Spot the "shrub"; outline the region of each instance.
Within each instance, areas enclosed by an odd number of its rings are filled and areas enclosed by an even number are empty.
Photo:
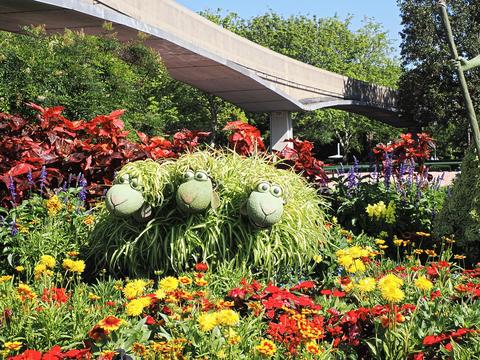
[[[450,194],[447,198],[443,207],[436,219],[434,225],[434,233],[439,237],[449,237],[453,236],[460,251],[466,254],[471,262],[477,262],[480,257],[480,250],[479,246],[480,234],[480,173],[479,168],[480,164],[474,148],[472,147],[467,152],[461,166],[461,172],[454,181]]]

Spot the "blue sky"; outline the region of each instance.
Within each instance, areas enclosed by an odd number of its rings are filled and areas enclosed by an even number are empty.
[[[389,32],[390,37],[393,41],[393,45],[397,47],[400,45],[400,37],[398,34],[401,29],[399,12],[395,0],[303,0],[248,0],[238,1],[216,0],[176,0],[181,4],[195,11],[210,9],[215,10],[219,8],[225,11],[230,11],[238,13],[242,17],[251,17],[256,15],[263,14],[270,9],[285,16],[301,14],[304,15],[308,14],[320,17],[329,17],[337,15],[342,19],[349,15],[353,15],[353,29],[360,26],[362,20],[366,17],[373,18],[377,22],[383,25],[385,29]]]

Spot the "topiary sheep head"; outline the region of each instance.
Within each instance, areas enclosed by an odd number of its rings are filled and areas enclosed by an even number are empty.
[[[106,207],[112,215],[123,218],[132,216],[139,220],[147,220],[152,214],[152,206],[157,206],[162,203],[166,177],[161,171],[161,165],[151,160],[145,160],[127,164],[121,170],[116,177],[112,186],[108,191],[105,199]]]
[[[246,204],[246,213],[251,222],[256,226],[260,228],[264,228],[269,227],[279,222],[283,213],[284,209],[283,191],[281,187],[277,185],[273,185],[266,181],[261,181],[250,194]]]
[[[176,200],[177,208],[186,213],[196,213],[205,211],[211,204],[214,208],[218,206],[214,192],[212,182],[206,171],[200,170],[194,172],[191,170],[187,170],[184,175],[184,181],[178,188],[176,194]]]

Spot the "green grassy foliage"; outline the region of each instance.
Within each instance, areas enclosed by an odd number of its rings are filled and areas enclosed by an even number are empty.
[[[479,196],[480,188],[480,178],[479,161],[474,148],[470,148],[461,165],[461,174],[458,175],[454,182],[450,196],[446,200],[441,212],[437,216],[434,225],[434,233],[438,236],[454,236],[457,246],[462,254],[463,252],[470,261],[474,262],[478,261],[480,254],[479,242],[480,238],[480,200]]]
[[[176,161],[171,161],[160,164],[162,175],[156,178],[160,182],[153,187],[146,186],[145,192],[163,193],[163,205],[155,209],[155,217],[146,224],[141,224],[132,219],[115,218],[103,210],[92,236],[90,253],[91,263],[96,264],[98,271],[104,267],[114,274],[124,273],[134,275],[145,274],[158,270],[165,272],[185,269],[196,260],[206,260],[212,263],[232,260],[239,264],[245,262],[255,268],[261,267],[266,274],[271,274],[275,269],[302,268],[306,266],[324,241],[324,202],[302,177],[289,170],[277,169],[269,156],[260,155],[244,158],[232,152],[212,151],[208,150],[185,155]],[[175,208],[175,190],[182,181],[183,173],[187,170],[206,170],[213,180],[220,197],[220,208],[199,214],[185,215]],[[261,179],[282,185],[286,203],[281,221],[269,229],[258,229],[249,223],[248,219],[240,213],[251,191]],[[120,171],[119,176],[128,171],[134,171],[136,164],[145,165],[145,163],[132,163]]]

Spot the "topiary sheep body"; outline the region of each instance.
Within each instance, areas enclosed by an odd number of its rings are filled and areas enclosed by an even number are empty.
[[[297,269],[305,267],[318,252],[325,238],[324,215],[322,208],[326,205],[314,188],[293,171],[277,168],[270,157],[243,157],[228,151],[213,151],[209,150],[185,155],[174,161],[159,163],[149,160],[130,163],[121,169],[106,197],[106,208],[100,211],[100,219],[92,235],[90,256],[97,269],[107,268],[113,274],[146,275],[157,270],[165,272],[183,270],[196,261],[233,261],[250,265],[271,274],[278,267]],[[115,189],[125,191],[126,198],[118,197]],[[132,204],[127,206],[132,190],[139,193],[132,196]]]

